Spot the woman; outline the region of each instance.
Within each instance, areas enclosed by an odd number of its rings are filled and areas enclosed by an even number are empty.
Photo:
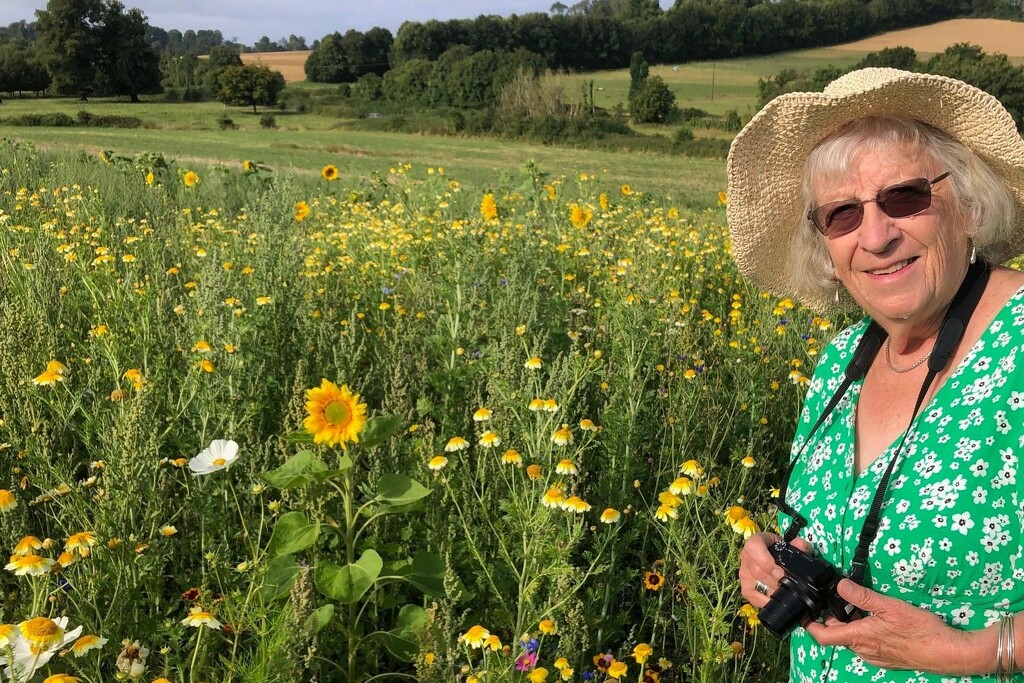
[[[1018,460],[1024,452],[1024,274],[997,265],[1024,251],[1024,143],[1008,113],[995,98],[957,80],[890,69],[865,69],[847,74],[819,93],[789,93],[771,102],[738,134],[729,155],[728,215],[735,259],[746,276],[778,296],[796,296],[815,310],[857,305],[868,317],[840,333],[822,354],[798,424],[779,523],[793,547],[816,556],[845,577],[832,589],[856,611],[809,609],[793,617],[791,679],[795,681],[909,681],[1024,680],[1024,522],[1024,472],[1017,476]],[[753,535],[741,553],[740,581],[744,597],[771,618],[792,592],[792,574],[777,563],[779,535]]]

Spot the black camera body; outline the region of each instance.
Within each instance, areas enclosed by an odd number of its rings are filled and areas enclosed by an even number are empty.
[[[779,638],[783,638],[808,617],[816,619],[826,612],[842,622],[849,622],[854,608],[837,594],[836,586],[844,578],[830,563],[818,557],[805,553],[786,542],[781,540],[769,545],[769,551],[778,565],[787,573],[779,582],[779,586],[759,613],[760,623],[771,633]]]

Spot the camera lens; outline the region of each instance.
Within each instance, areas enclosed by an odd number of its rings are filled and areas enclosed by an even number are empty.
[[[760,611],[758,616],[762,625],[771,633],[779,638],[783,638],[799,624],[806,615],[819,615],[824,606],[816,592],[809,585],[799,583],[787,575],[780,582],[779,587],[774,593],[769,601]]]

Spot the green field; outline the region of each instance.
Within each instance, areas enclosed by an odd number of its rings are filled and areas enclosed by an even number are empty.
[[[753,115],[756,104],[758,79],[771,77],[783,69],[812,70],[830,64],[844,69],[852,66],[864,57],[864,53],[828,48],[824,48],[762,57],[711,62],[696,62],[677,65],[659,65],[650,67],[650,75],[660,76],[676,95],[679,106],[697,108],[719,115],[734,109],[745,119]],[[626,69],[575,75],[577,79],[594,80],[596,106],[610,108],[621,102],[624,106],[628,99],[629,73]]]
[[[313,176],[326,164],[338,164],[343,179],[354,180],[403,162],[418,167],[445,167],[449,175],[474,188],[487,189],[504,174],[516,175],[529,160],[554,177],[570,177],[585,171],[661,195],[684,207],[697,208],[715,204],[717,192],[725,188],[724,162],[663,154],[591,150],[480,138],[431,136],[352,130],[351,121],[327,115],[274,111],[278,129],[262,129],[253,112],[216,103],[169,103],[153,100],[134,105],[120,100],[26,99],[7,99],[0,108],[0,135],[32,143],[44,149],[72,149],[92,154],[105,149],[125,156],[151,152],[203,167],[221,165],[234,168],[245,160],[257,161],[275,170]],[[718,115],[736,109],[744,118],[752,114],[757,98],[757,80],[786,68],[812,68],[829,63],[846,68],[862,55],[828,48],[753,59],[652,67],[651,73],[663,77],[676,93],[681,107],[696,107]],[[11,117],[32,113],[61,112],[74,117],[81,109],[97,115],[135,116],[143,120],[147,128],[133,129],[15,127],[3,124]],[[572,76],[594,81],[596,104],[608,108],[625,101],[629,80],[628,69]],[[646,134],[670,135],[675,127],[646,126],[640,129]],[[217,119],[227,113],[239,127],[234,130],[221,130]],[[697,130],[698,137],[729,137],[728,133],[715,130]],[[325,87],[303,83],[288,86],[296,91],[321,90]]]

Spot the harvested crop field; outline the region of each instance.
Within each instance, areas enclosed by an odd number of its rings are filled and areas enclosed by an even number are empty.
[[[862,52],[876,51],[888,47],[904,46],[912,48],[919,53],[938,53],[957,43],[966,42],[979,45],[987,52],[1004,53],[1018,62],[1024,58],[1024,22],[990,19],[956,19],[930,25],[886,33],[836,47],[834,49]]]
[[[281,72],[288,83],[306,80],[304,65],[311,51],[283,51],[281,52],[249,53],[242,53],[241,58],[244,64],[262,64],[274,70]]]

